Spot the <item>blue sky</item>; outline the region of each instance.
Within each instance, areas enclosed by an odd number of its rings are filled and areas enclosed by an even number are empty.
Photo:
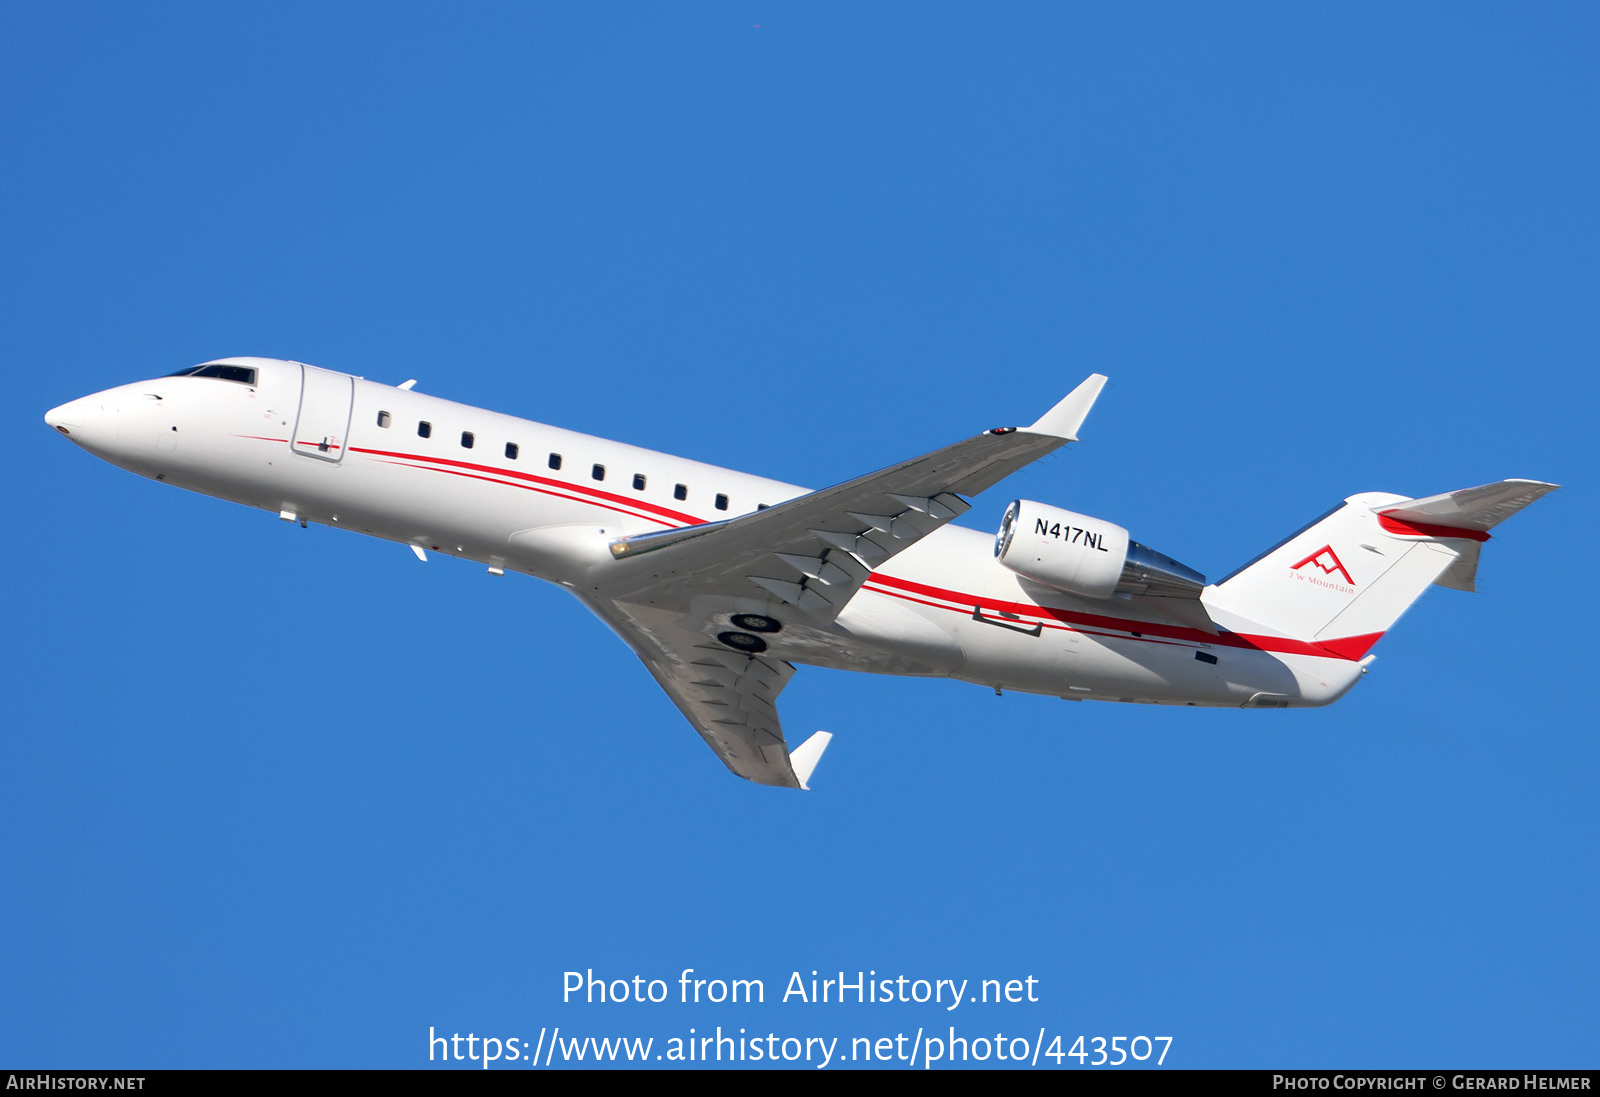
[[[1590,5],[1143,5],[12,5],[0,17],[1,269],[11,536],[6,729],[1,736],[0,1066],[426,1066],[428,1033],[679,1036],[716,1028],[849,1038],[957,1026],[958,1035],[1173,1036],[1169,1066],[1595,1066],[1599,1028],[1593,667],[1571,636],[1598,608],[1584,558],[1593,516],[1600,14]],[[1381,644],[1369,678],[1334,708],[1299,712],[1182,711],[994,695],[979,687],[802,669],[782,699],[791,739],[823,726],[837,736],[807,795],[777,793],[730,778],[618,640],[558,589],[275,518],[131,477],[56,438],[40,416],[68,398],[231,353],[287,357],[801,484],[822,486],[999,424],[1029,421],[1090,371],[1112,378],[1079,443],[981,496],[963,524],[990,529],[1019,494],[1096,515],[1215,577],[1356,490],[1428,494],[1514,476],[1564,483],[1486,546],[1479,595],[1432,591]],[[810,1006],[775,1001],[793,970],[935,979],[1038,978],[1040,1002],[988,1007]],[[769,1002],[749,1007],[562,1004],[563,971],[764,979]]]

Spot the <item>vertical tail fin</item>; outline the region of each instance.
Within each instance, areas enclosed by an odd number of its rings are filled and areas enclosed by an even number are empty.
[[[1493,526],[1557,487],[1537,481],[1511,480],[1417,500],[1384,493],[1359,493],[1220,582],[1207,598],[1208,604],[1284,635],[1311,642],[1347,658],[1360,659],[1431,583],[1472,590],[1480,546]]]

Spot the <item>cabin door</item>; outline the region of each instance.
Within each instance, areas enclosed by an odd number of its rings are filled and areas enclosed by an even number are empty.
[[[300,404],[290,447],[296,452],[311,457],[338,463],[344,454],[353,401],[353,380],[351,376],[301,364],[302,382]]]

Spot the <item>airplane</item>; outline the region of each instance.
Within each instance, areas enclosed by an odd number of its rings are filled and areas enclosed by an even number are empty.
[[[895,675],[955,678],[993,688],[1085,700],[1260,709],[1324,706],[1344,697],[1372,663],[1371,648],[1430,584],[1472,591],[1482,544],[1493,527],[1559,485],[1514,479],[1422,498],[1374,492],[1353,495],[1216,583],[1107,521],[1026,499],[1010,503],[996,536],[949,524],[971,508],[968,499],[1077,437],[1107,378],[1094,373],[1028,427],[999,427],[819,492],[465,405],[287,359],[230,356],[87,396],[49,410],[45,423],[93,455],[148,478],[275,513],[285,521],[347,529],[404,544],[422,561],[431,551],[555,582],[573,593],[630,647],[729,771],[762,785],[805,789],[831,735],[821,730],[790,750],[776,700],[800,664]]]

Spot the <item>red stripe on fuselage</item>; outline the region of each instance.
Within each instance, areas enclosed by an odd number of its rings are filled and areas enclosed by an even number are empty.
[[[478,471],[576,492],[668,518],[685,525],[703,524],[704,519],[655,504],[578,484],[507,469],[429,455],[351,447],[349,452],[414,461],[422,461]]]
[[[1050,630],[1069,632],[1171,646],[1190,646],[1177,641],[1162,640],[1142,635],[1128,635],[1126,631],[1109,632],[1047,620],[1029,622]],[[960,613],[964,616],[971,616],[964,605],[954,606],[921,598],[892,589],[873,585],[875,581],[885,577],[875,575],[863,588],[869,591],[937,609]],[[974,602],[974,608],[983,614],[982,620],[1002,624],[1022,624],[1015,616],[1009,617],[982,612],[984,608]]]
[[[403,461],[390,461],[386,460],[382,463],[474,479],[486,482],[530,491],[566,500],[665,525],[660,519],[600,503],[591,499],[577,497],[531,484],[522,484],[468,472]]]
[[[1370,634],[1351,636],[1321,641],[1322,646],[1344,658],[1353,661],[1360,661],[1382,636],[1382,632]]]
[[[1323,643],[1311,643],[1280,637],[1241,634],[1223,630],[1216,635],[1195,628],[1071,611],[1036,604],[1011,602],[975,596],[874,572],[871,581],[892,588],[957,603],[957,606],[940,606],[953,612],[971,613],[964,606],[976,606],[1038,618],[1050,618],[1073,626],[1113,630],[1118,634],[1133,632],[1201,645],[1221,646],[1281,653],[1307,655],[1353,661],[1361,657],[1349,655],[1351,638]],[[1364,642],[1363,655],[1382,633],[1360,638]],[[1129,640],[1145,638],[1120,636]]]
[[[685,525],[704,524],[705,519],[668,508],[578,484],[502,468],[422,454],[351,447],[347,452],[402,459],[394,463],[409,467],[439,471],[449,470],[433,468],[434,463],[476,471],[561,489],[593,498],[575,498],[552,492],[542,492],[573,501],[589,503],[614,512],[655,522],[669,527],[674,523],[662,520],[659,515]],[[288,438],[261,436],[234,436],[247,440],[257,440],[288,444]],[[471,477],[514,487],[525,487],[523,484],[475,476]],[[631,507],[632,511],[597,503],[597,498]],[[417,461],[429,462],[433,464],[408,464]],[[319,443],[302,442],[298,445],[315,445]]]

